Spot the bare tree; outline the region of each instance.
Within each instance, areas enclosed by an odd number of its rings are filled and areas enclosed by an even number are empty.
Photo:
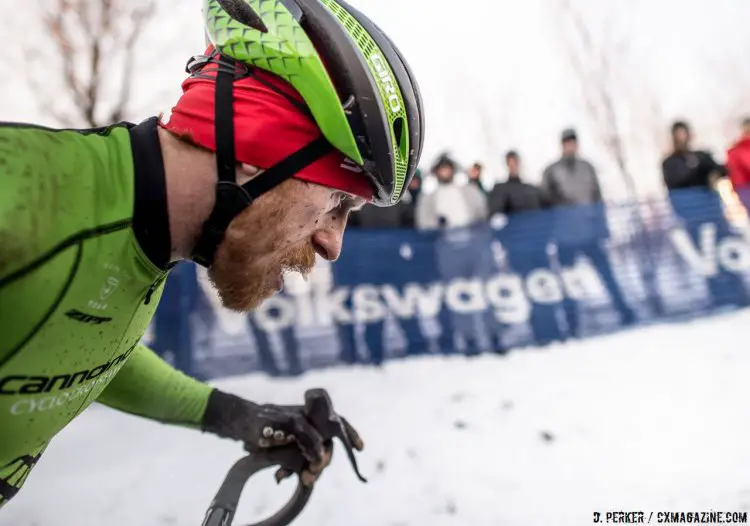
[[[630,129],[635,129],[640,135],[655,139],[660,135],[662,125],[658,120],[663,114],[659,98],[647,81],[635,45],[636,25],[629,22],[638,18],[633,15],[638,6],[636,0],[612,0],[588,4],[589,10],[585,13],[575,5],[574,0],[551,0],[557,28],[561,38],[562,50],[568,58],[583,100],[584,108],[605,150],[615,163],[624,183],[631,206],[618,208],[618,226],[627,225],[626,235],[641,239],[644,247],[643,264],[637,266],[637,279],[645,285],[648,304],[655,313],[663,312],[656,279],[653,248],[647,232],[638,190],[629,161]],[[641,116],[647,115],[651,117],[632,122],[639,113],[632,108],[639,108]]]
[[[552,0],[552,11],[561,42],[561,50],[566,55],[576,79],[585,110],[607,154],[612,158],[622,178],[630,199],[634,199],[638,194],[636,182],[631,172],[628,156],[629,137],[628,129],[636,126],[652,138],[662,132],[660,124],[649,111],[643,114],[650,117],[636,124],[632,122],[633,115],[632,108],[649,106],[649,110],[661,115],[660,104],[654,92],[648,85],[644,75],[638,69],[638,61],[632,46],[633,28],[628,27],[626,14],[634,9],[634,3],[610,2],[594,4],[599,16],[595,18],[591,13],[586,13],[575,5],[574,0]]]
[[[131,97],[133,70],[136,46],[144,28],[155,13],[156,0],[40,0],[39,21],[43,27],[44,40],[26,48],[26,56],[31,65],[26,68],[30,87],[41,109],[65,126],[85,125],[95,127],[122,120],[127,112]]]

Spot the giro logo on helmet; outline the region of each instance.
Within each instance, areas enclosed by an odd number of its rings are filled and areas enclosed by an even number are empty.
[[[377,53],[373,53],[370,57],[372,63],[377,73],[379,79],[387,95],[390,108],[393,113],[397,113],[401,111],[401,105],[394,81],[388,68],[382,57]]]

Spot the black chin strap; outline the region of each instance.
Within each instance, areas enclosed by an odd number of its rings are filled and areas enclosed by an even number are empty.
[[[216,189],[215,204],[211,214],[203,225],[201,234],[192,254],[193,261],[207,268],[212,264],[217,249],[231,221],[257,198],[333,150],[333,146],[327,141],[323,135],[287,157],[241,186],[236,183],[236,165],[234,131],[233,92],[234,72],[220,66],[217,71],[215,95],[215,122],[216,156],[218,179]]]

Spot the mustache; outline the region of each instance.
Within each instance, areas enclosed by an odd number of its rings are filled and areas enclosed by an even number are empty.
[[[281,266],[284,271],[298,272],[304,276],[309,275],[316,263],[316,259],[317,253],[311,245],[303,245],[303,246],[292,249],[285,255],[281,262]]]

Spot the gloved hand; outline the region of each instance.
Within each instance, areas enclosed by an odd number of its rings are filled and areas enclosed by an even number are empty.
[[[203,419],[203,430],[222,437],[242,441],[249,452],[257,452],[264,449],[289,445],[295,442],[309,464],[307,469],[301,474],[301,481],[307,486],[311,486],[331,460],[332,443],[325,444],[319,432],[306,417],[303,405],[278,405],[268,404],[260,405],[215,389],[210,395]],[[364,446],[360,436],[347,420],[342,417],[343,423],[355,449],[361,451]],[[277,482],[292,474],[280,468],[276,473]]]

